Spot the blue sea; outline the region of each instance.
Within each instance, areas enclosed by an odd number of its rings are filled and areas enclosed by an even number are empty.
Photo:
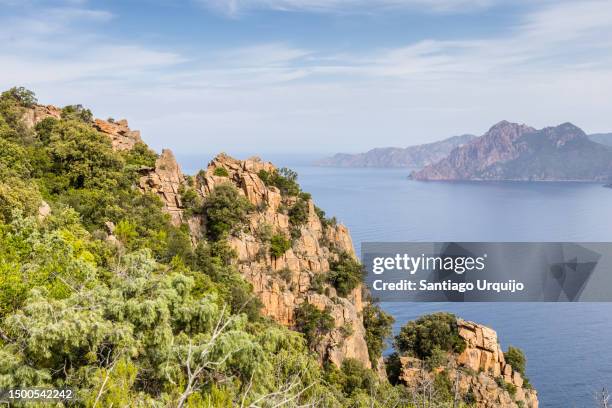
[[[597,184],[572,183],[468,182],[463,183],[423,182],[407,180],[407,169],[345,169],[296,166],[303,190],[311,192],[315,202],[330,215],[334,215],[351,230],[355,248],[359,252],[361,242],[373,241],[612,241],[612,190]],[[450,311],[465,319],[472,320],[492,327],[497,331],[503,348],[513,344],[523,349],[528,359],[528,375],[538,391],[541,407],[595,407],[593,393],[605,387],[612,389],[612,303],[382,303],[383,308],[394,316],[396,333],[406,321],[434,311]]]
[[[359,253],[361,242],[370,241],[612,241],[612,191],[598,184],[574,183],[477,182],[456,183],[411,181],[407,179],[408,169],[349,169],[312,167],[293,161],[279,162],[296,170],[303,189],[311,193],[317,205],[349,227],[355,248]],[[523,348],[528,360],[527,374],[538,391],[541,407],[570,408],[595,407],[594,392],[605,387],[612,390],[612,303],[382,303],[383,308],[396,318],[395,331],[408,321],[424,314],[436,311],[450,311],[465,319],[472,320],[492,327],[496,330],[503,348],[512,345]]]

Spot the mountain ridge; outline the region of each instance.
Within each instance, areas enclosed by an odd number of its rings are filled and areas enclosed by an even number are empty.
[[[448,181],[468,180],[527,181],[608,181],[612,172],[612,148],[594,142],[578,127],[568,122],[555,126],[538,129],[522,124],[501,121],[490,128],[485,134],[454,150],[445,159],[411,173],[410,178],[417,180]]]
[[[342,153],[338,153],[333,156],[316,161],[314,165],[325,167],[363,167],[420,168],[443,159],[453,149],[472,140],[476,136],[469,134],[457,135],[440,141],[418,145],[410,146],[405,148],[395,147],[391,147],[375,148],[363,153],[352,154]]]

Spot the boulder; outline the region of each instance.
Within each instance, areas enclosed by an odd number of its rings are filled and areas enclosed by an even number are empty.
[[[172,223],[177,226],[181,225],[184,219],[180,193],[180,189],[186,182],[185,178],[176,159],[173,154],[169,149],[164,149],[155,164],[155,168],[151,170],[146,170],[144,175],[140,178],[139,185],[142,191],[155,193],[160,197],[164,205],[164,209],[171,217]]]
[[[118,121],[107,121],[100,119],[95,119],[93,124],[94,128],[110,137],[113,149],[118,150],[129,150],[133,148],[136,143],[141,143],[142,141],[139,131],[130,129],[127,120],[123,119]]]

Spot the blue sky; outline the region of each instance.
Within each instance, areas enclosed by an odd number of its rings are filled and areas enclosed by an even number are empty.
[[[502,119],[543,127],[571,121],[589,133],[611,131],[612,55],[612,1],[484,0],[218,0],[66,1],[0,0],[0,87],[24,85],[34,90],[42,103],[66,104],[83,103],[99,117],[127,118],[153,148],[169,147],[179,154],[208,154],[222,150],[237,154],[358,152],[377,146],[409,146],[463,133],[482,133]]]

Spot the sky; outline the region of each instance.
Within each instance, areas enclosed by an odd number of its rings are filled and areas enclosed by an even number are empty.
[[[41,103],[61,105],[81,103],[100,117],[127,118],[132,128],[141,130],[144,140],[156,150],[169,146],[177,154],[206,154],[224,151],[237,154],[358,152],[381,146],[409,146],[466,133],[481,134],[501,119],[527,124],[539,128],[570,121],[589,133],[612,132],[612,0],[555,1],[543,0],[145,0],[65,0],[61,1],[0,0],[0,89],[21,85],[33,90]]]

